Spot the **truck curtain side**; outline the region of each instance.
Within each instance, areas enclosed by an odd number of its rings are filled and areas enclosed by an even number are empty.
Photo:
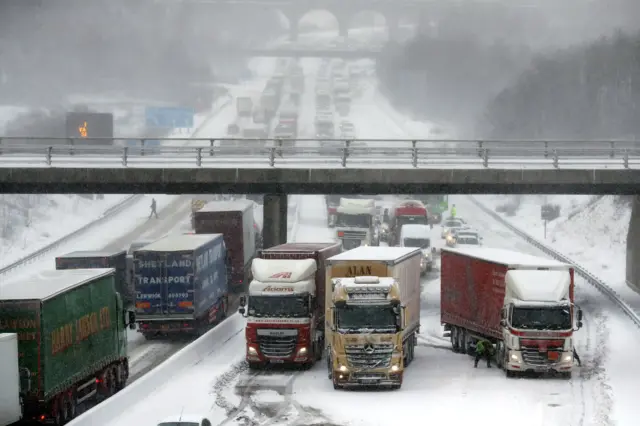
[[[548,372],[553,370],[570,378],[573,359],[572,335],[581,325],[581,310],[577,311],[577,328],[574,330],[574,272],[572,266],[551,260],[503,250],[483,248],[479,249],[443,249],[441,264],[441,321],[450,335],[454,352],[473,353],[472,347],[478,339],[485,338],[497,344],[496,360],[509,376],[520,371]],[[526,310],[531,312],[522,318],[531,318],[529,325],[516,327],[512,325],[512,314]],[[555,321],[559,323],[547,328],[546,321]],[[533,315],[541,318],[541,322],[533,319]]]
[[[246,200],[237,200],[228,202],[216,202],[207,204],[200,210],[194,213],[194,229],[197,234],[209,234],[218,233],[223,234],[230,261],[230,275],[231,291],[238,292],[244,292],[251,279],[251,262],[256,253],[253,208],[253,203]]]
[[[25,417],[43,421],[51,420],[58,424],[75,416],[76,405],[98,395],[109,396],[125,386],[128,375],[126,324],[127,320],[121,298],[116,289],[113,269],[95,269],[91,270],[74,270],[78,275],[59,275],[70,271],[50,271],[4,286],[0,302],[0,332],[18,333],[19,343],[19,361]],[[60,290],[32,289],[33,298],[27,294],[31,287],[51,285]],[[16,286],[25,285],[22,289],[11,289]],[[68,286],[63,288],[64,280],[68,281]]]
[[[128,276],[127,269],[127,254],[125,250],[114,252],[75,252],[62,256],[56,258],[56,269],[60,270],[73,269],[115,268],[115,275],[116,289],[120,294],[124,302],[126,307],[133,307],[135,296],[133,284]]]
[[[169,236],[155,242],[135,252],[134,257],[136,289],[136,304],[137,320],[140,326],[139,331],[146,336],[175,332],[197,332],[224,317],[228,304],[227,256],[223,237],[219,234],[186,235]]]

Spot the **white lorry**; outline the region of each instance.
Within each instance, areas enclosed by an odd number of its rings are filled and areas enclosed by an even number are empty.
[[[375,222],[376,212],[375,200],[371,199],[361,199],[341,198],[340,203],[336,210],[336,234],[338,239],[342,241],[344,249],[347,250],[361,246],[374,245],[378,245],[375,233]]]
[[[0,371],[0,426],[6,426],[14,423],[18,421],[22,418],[22,407],[20,399],[20,370],[18,362],[19,353],[18,348],[18,338],[16,333],[2,333],[0,336],[0,359],[2,359],[3,367]]]
[[[421,262],[421,273],[424,274],[433,269],[433,252],[435,248],[431,246],[430,232],[430,228],[428,225],[420,224],[407,224],[402,226],[399,244],[400,247],[411,247],[420,248],[423,254]]]

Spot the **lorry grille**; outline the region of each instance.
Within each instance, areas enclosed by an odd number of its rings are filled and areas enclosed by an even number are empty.
[[[263,355],[268,358],[287,358],[292,355],[297,344],[298,339],[297,330],[286,330],[289,331],[296,331],[296,334],[280,335],[258,334],[257,338],[260,350]]]
[[[341,236],[340,238],[345,240],[350,239],[354,239],[360,241],[366,239],[367,235],[367,232],[359,231],[341,231],[343,234],[342,238]]]
[[[540,352],[538,347],[530,347],[522,346],[521,349],[523,360],[526,364],[533,365],[538,365],[540,366],[556,364],[560,359],[554,360],[549,359],[548,355],[547,351],[551,352],[557,352],[561,354],[563,351],[563,346],[552,347],[548,347],[546,351]]]
[[[394,346],[393,344],[365,344],[363,345],[349,345],[345,346],[345,350],[348,362],[351,367],[361,369],[388,368],[390,364]]]

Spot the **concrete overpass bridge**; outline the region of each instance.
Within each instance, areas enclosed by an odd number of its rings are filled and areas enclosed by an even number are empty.
[[[290,40],[297,40],[299,33],[299,23],[309,12],[322,10],[332,15],[337,23],[339,35],[345,38],[355,17],[362,12],[373,12],[385,19],[390,39],[396,40],[401,20],[414,22],[438,21],[450,16],[464,21],[479,15],[493,17],[494,21],[503,19],[513,21],[512,11],[517,10],[525,10],[528,15],[536,13],[535,5],[532,5],[530,0],[515,0],[511,2],[499,2],[490,0],[350,0],[346,2],[338,0],[173,0],[153,0],[153,3],[162,6],[174,6],[183,9],[181,13],[187,13],[195,11],[197,15],[206,16],[206,8],[219,14],[248,11],[280,11],[289,21]]]
[[[287,193],[350,194],[373,193],[384,194],[443,193],[545,193],[636,194],[640,192],[640,143],[633,141],[504,141],[438,140],[299,140],[294,141],[227,139],[164,139],[161,146],[146,146],[143,138],[136,147],[120,145],[123,140],[93,139],[91,144],[85,140],[45,138],[3,138],[0,147],[0,193],[40,192],[45,193],[265,193],[265,223],[273,223],[270,236],[265,235],[265,241],[277,243],[286,239],[286,211]]]

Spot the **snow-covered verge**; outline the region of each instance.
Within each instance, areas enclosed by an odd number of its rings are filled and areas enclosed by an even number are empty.
[[[512,212],[500,212],[509,222],[558,251],[563,253],[603,280],[636,309],[640,308],[640,296],[627,287],[625,280],[626,260],[626,240],[631,211],[630,203],[618,196],[566,195],[522,195],[518,196],[508,195],[485,195],[476,197],[479,201],[490,208],[502,210],[506,206],[514,206]],[[546,239],[544,233],[544,223],[541,218],[541,206],[546,203],[551,203],[560,205],[560,217],[548,223]]]
[[[3,267],[29,254],[38,250],[94,221],[100,217],[108,210],[128,196],[120,194],[106,195],[100,200],[96,199],[92,200],[79,195],[41,194],[26,195],[20,194],[5,194],[0,196],[0,267]]]

